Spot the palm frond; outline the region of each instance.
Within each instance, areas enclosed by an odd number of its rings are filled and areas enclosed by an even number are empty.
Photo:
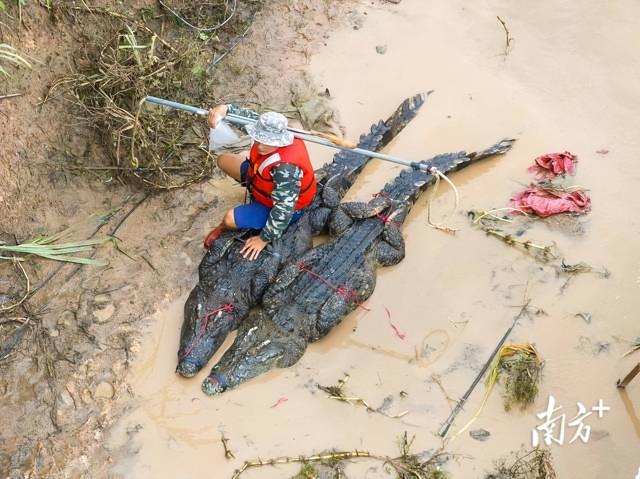
[[[84,252],[93,251],[94,247],[111,240],[111,238],[107,237],[100,239],[94,239],[77,241],[65,243],[51,244],[56,240],[63,236],[65,232],[50,236],[39,236],[28,242],[17,245],[12,245],[0,244],[0,252],[6,252],[15,253],[23,255],[35,255],[44,258],[59,261],[90,265],[105,265],[105,263],[91,258],[87,258],[79,256],[70,256]],[[0,259],[10,259],[8,258],[0,255]]]

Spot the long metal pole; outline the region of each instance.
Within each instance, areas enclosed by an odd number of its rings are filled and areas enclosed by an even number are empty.
[[[423,163],[405,160],[397,157],[356,147],[352,148],[331,142],[327,140],[303,133],[299,130],[295,128],[288,128],[295,136],[303,140],[334,148],[348,151],[410,167],[427,171],[429,166]],[[204,109],[160,98],[152,96],[146,96],[143,100],[153,103],[193,113],[202,116],[208,116],[209,110]],[[224,117],[229,121],[241,125],[247,125],[254,124],[256,120],[249,119],[244,117],[232,114],[228,114]]]

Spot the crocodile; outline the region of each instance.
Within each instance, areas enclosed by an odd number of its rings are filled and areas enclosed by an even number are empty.
[[[220,236],[208,250],[199,266],[199,280],[186,301],[180,339],[176,372],[185,377],[192,377],[206,364],[220,347],[230,332],[234,330],[260,300],[269,283],[291,258],[298,258],[312,247],[312,237],[325,231],[332,211],[339,206],[340,202],[370,158],[345,149],[334,155],[333,161],[316,170],[318,190],[314,200],[300,220],[289,226],[281,238],[275,241],[253,261],[247,260],[240,254],[245,238],[255,232],[227,232]],[[379,121],[371,126],[369,133],[361,136],[358,146],[363,149],[378,150],[387,145],[416,115],[429,93],[416,95],[405,100],[386,121]]]
[[[272,369],[290,367],[301,358],[308,344],[322,338],[348,314],[361,305],[374,292],[377,267],[395,265],[405,257],[405,247],[400,228],[411,208],[425,189],[441,174],[460,169],[480,159],[509,151],[514,140],[506,139],[479,153],[458,152],[438,155],[417,169],[405,169],[368,202],[351,202],[340,205],[333,214],[329,222],[331,240],[310,250],[297,260],[290,263],[280,272],[265,292],[261,303],[240,326],[235,340],[202,383],[202,390],[209,395],[220,394]]]

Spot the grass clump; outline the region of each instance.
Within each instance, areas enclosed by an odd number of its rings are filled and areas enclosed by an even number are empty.
[[[6,43],[0,43],[0,76],[11,76],[7,68],[12,67],[25,66],[23,67],[31,68],[30,62],[18,51],[10,45]]]
[[[80,124],[87,125],[94,130],[111,163],[104,169],[116,170],[118,178],[132,182],[148,189],[161,190],[180,188],[209,177],[214,169],[214,160],[208,149],[208,127],[203,117],[145,103],[143,97],[150,95],[196,106],[207,107],[214,105],[212,51],[193,30],[176,21],[171,13],[161,7],[133,12],[122,13],[104,8],[66,6],[76,20],[84,15],[98,16],[105,21],[106,37],[88,41],[83,54],[89,60],[77,68],[74,74],[58,78],[51,86],[45,101],[53,97],[62,97],[76,106],[76,115]],[[192,8],[199,13],[202,9],[202,3],[193,0],[179,4],[182,13]],[[216,8],[210,12],[220,16],[209,20],[220,23],[232,13],[226,8]],[[243,27],[241,20],[227,23],[224,28],[230,32]]]
[[[483,479],[556,479],[557,477],[553,465],[551,452],[547,449],[535,448],[529,451],[522,451],[510,453],[512,457],[503,459],[496,462],[496,470],[486,475]]]
[[[503,383],[503,393],[505,410],[509,411],[514,406],[518,406],[522,409],[533,403],[538,393],[538,387],[541,376],[542,361],[536,349],[530,344],[514,344],[504,346],[500,353],[500,357],[497,367],[497,379]]]
[[[144,105],[143,98],[148,94],[196,104],[203,102],[203,94],[187,98],[191,73],[198,58],[198,52],[189,45],[176,48],[139,24],[117,17],[118,28],[109,41],[100,47],[88,48],[98,53],[87,66],[71,76],[60,78],[51,86],[49,96],[62,92],[76,105],[79,119],[96,131],[106,152],[121,178],[134,180],[151,189],[171,189],[185,186],[205,177],[211,173],[213,163],[206,148],[206,126],[202,118]],[[201,92],[207,91],[207,84],[203,82]]]

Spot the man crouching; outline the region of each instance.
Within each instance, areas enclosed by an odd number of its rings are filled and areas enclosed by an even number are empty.
[[[208,234],[203,245],[208,249],[225,230],[260,230],[259,234],[248,239],[241,251],[242,256],[253,261],[269,243],[279,238],[290,224],[298,220],[304,212],[304,208],[310,205],[316,193],[317,187],[314,173],[305,144],[287,129],[288,123],[284,115],[274,112],[268,112],[259,116],[255,124],[246,126],[246,131],[254,141],[246,159],[238,154],[225,153],[218,157],[217,164],[223,171],[247,188],[249,202],[229,210],[225,215],[221,223]],[[234,105],[219,105],[209,111],[208,124],[213,129]]]

